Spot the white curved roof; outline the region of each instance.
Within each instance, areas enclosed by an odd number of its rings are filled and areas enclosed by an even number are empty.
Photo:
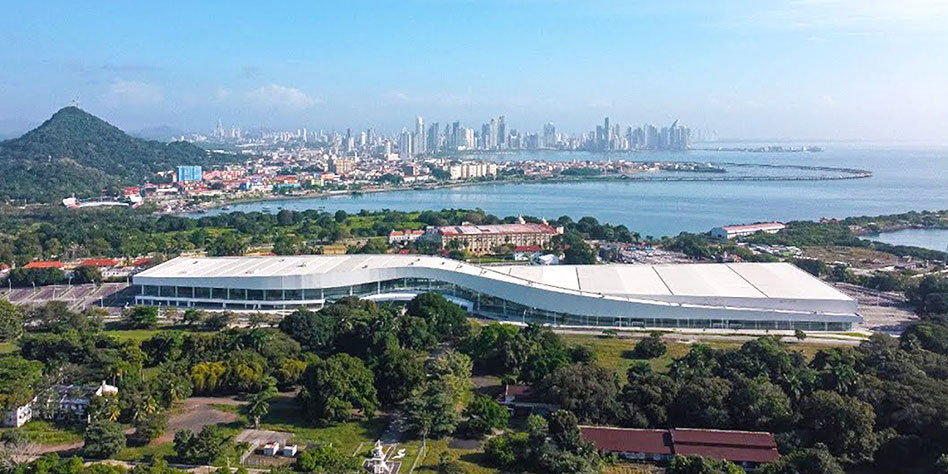
[[[176,258],[134,276],[134,284],[259,289],[297,289],[328,288],[369,283],[400,278],[428,278],[451,283],[536,308],[565,313],[611,316],[690,318],[718,318],[723,310],[751,319],[777,318],[836,321],[858,321],[856,301],[794,266],[786,263],[733,263],[723,264],[500,266],[483,267],[433,256],[401,255],[357,255],[323,256],[302,256]]]

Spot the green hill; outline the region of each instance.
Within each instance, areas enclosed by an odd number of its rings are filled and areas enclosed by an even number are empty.
[[[54,202],[73,194],[80,197],[101,195],[102,190],[113,190],[123,185],[139,184],[154,176],[156,172],[170,169],[178,165],[197,165],[208,166],[233,161],[235,156],[209,153],[191,144],[184,142],[162,143],[133,137],[103,120],[75,107],[67,107],[60,110],[40,126],[18,138],[0,143],[0,166],[4,171],[0,186],[0,199],[8,200]]]

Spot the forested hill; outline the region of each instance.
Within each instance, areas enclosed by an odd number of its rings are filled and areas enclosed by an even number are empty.
[[[0,143],[0,166],[3,170],[0,186],[0,199],[53,202],[73,194],[81,197],[99,195],[103,189],[113,189],[123,185],[139,184],[153,176],[155,172],[189,164],[206,166],[234,160],[235,156],[209,153],[191,144],[183,142],[164,143],[132,137],[105,121],[75,107],[66,107],[57,112],[40,126],[20,137]]]

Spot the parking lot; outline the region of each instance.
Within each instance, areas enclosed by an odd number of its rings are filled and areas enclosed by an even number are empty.
[[[123,308],[132,301],[128,294],[129,285],[125,283],[103,283],[102,285],[88,284],[60,285],[54,285],[38,287],[5,288],[0,291],[0,298],[6,299],[15,305],[24,305],[37,306],[45,304],[51,301],[64,301],[72,310],[79,310],[92,306],[102,307],[110,311]]]

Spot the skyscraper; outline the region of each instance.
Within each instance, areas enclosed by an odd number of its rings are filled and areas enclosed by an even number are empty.
[[[551,121],[544,126],[542,147],[547,148],[554,148],[556,145],[556,130],[554,125]]]
[[[499,149],[507,149],[509,145],[508,138],[508,133],[506,127],[505,120],[505,116],[502,115],[498,117],[497,126],[497,132],[496,147]]]
[[[425,130],[422,117],[416,117],[415,130],[413,138],[413,155],[421,155],[426,153],[426,149],[427,141],[425,137]]]
[[[427,140],[426,151],[429,153],[438,153],[440,150],[440,138],[439,123],[434,121],[429,127],[427,133]]]
[[[400,136],[399,143],[399,157],[404,160],[409,160],[413,155],[413,134],[406,129],[403,129]]]

